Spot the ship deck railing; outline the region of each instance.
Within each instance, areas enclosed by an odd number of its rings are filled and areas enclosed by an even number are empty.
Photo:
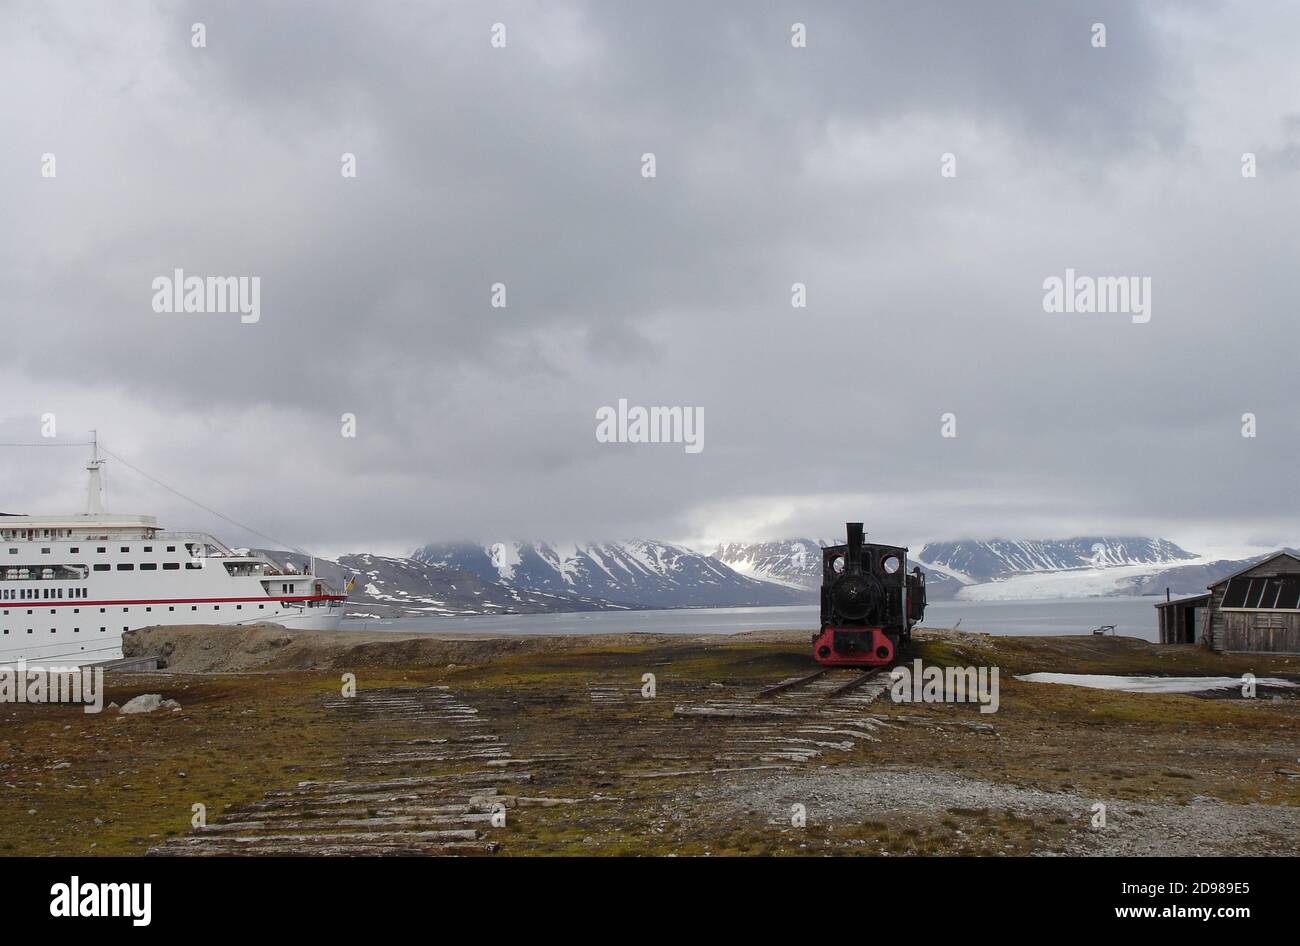
[[[200,541],[218,550],[222,557],[235,557],[236,553],[226,545],[209,534],[193,532],[159,532],[153,537],[158,540]]]

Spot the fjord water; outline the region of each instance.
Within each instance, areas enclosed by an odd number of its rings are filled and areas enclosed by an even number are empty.
[[[793,629],[816,630],[819,610],[816,606],[771,607],[584,612],[574,613],[344,620],[343,629],[375,631],[523,635],[607,634],[636,632],[698,634],[729,634],[752,630]],[[1002,635],[1062,635],[1086,633],[1101,625],[1116,624],[1116,634],[1155,641],[1158,637],[1155,604],[1162,598],[1150,596],[1012,601],[945,601],[930,603],[921,626],[951,628]]]

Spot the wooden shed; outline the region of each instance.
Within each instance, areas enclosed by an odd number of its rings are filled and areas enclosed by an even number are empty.
[[[1197,638],[1215,651],[1278,654],[1300,654],[1300,558],[1288,552],[1279,552],[1210,586],[1206,630]]]
[[[1212,595],[1208,592],[1200,595],[1164,601],[1156,605],[1159,621],[1160,643],[1181,643],[1192,644],[1202,640],[1205,634],[1207,609]]]

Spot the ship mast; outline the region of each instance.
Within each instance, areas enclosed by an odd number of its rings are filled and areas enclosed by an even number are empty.
[[[92,430],[92,457],[86,468],[89,475],[87,505],[87,516],[98,516],[104,513],[104,499],[101,472],[104,461],[98,456],[97,435],[97,430]]]

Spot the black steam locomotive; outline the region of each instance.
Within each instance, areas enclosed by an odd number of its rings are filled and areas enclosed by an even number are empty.
[[[847,544],[823,548],[820,631],[814,638],[814,659],[824,666],[874,667],[891,665],[900,647],[909,640],[912,627],[923,617],[926,602],[924,575],[918,566],[906,573],[906,548],[863,542],[863,524],[850,522],[847,526]]]

